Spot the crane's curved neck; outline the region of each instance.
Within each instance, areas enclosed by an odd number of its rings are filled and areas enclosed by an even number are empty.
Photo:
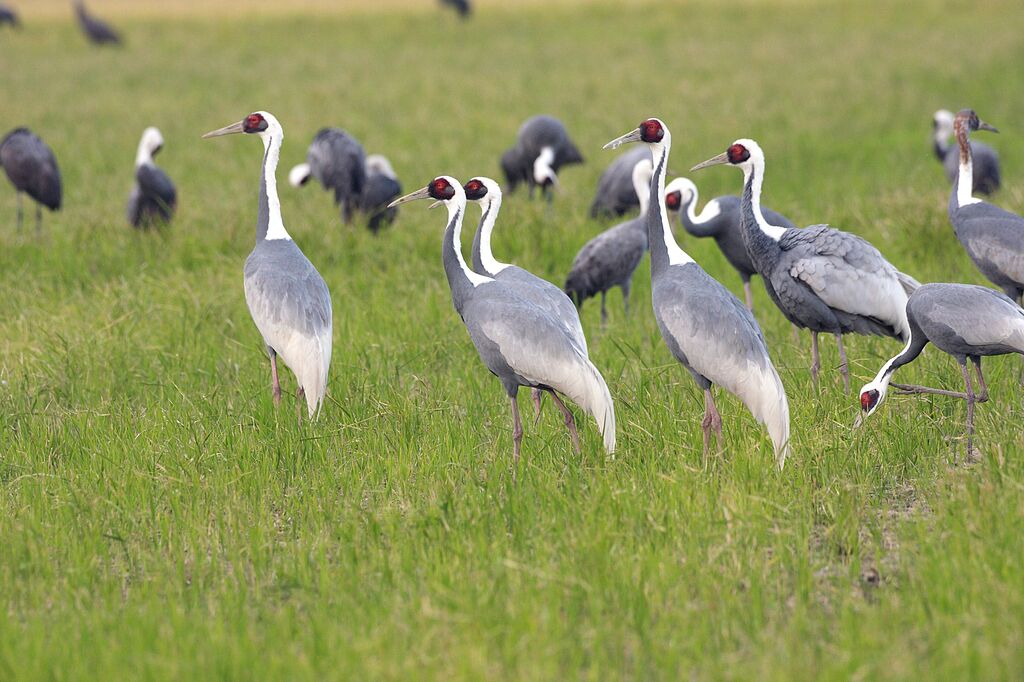
[[[453,304],[457,311],[461,312],[466,299],[473,288],[491,280],[491,278],[473,272],[465,262],[461,249],[461,231],[465,209],[465,198],[461,201],[453,200],[446,202],[449,218],[447,227],[444,234],[442,246],[442,259],[452,296]]]
[[[290,236],[284,227],[276,182],[276,169],[278,164],[283,135],[282,131],[272,129],[262,136],[265,152],[260,182],[259,199],[259,207],[256,238],[257,242],[265,240],[291,240]]]
[[[664,197],[666,168],[670,150],[670,142],[667,135],[663,142],[652,146],[654,170],[651,180],[649,197],[654,200],[649,202],[647,217],[648,241],[651,254],[651,263],[652,275],[672,265],[682,265],[695,262],[688,254],[679,247],[672,233]]]
[[[744,184],[743,207],[744,220],[749,217],[751,221],[751,228],[773,241],[777,243],[785,233],[786,228],[770,225],[764,217],[760,203],[764,172],[764,161],[755,161],[744,166]]]
[[[138,168],[145,165],[154,163],[152,153],[149,148],[147,140],[144,139],[140,141],[137,151],[135,163],[135,167]]]
[[[954,125],[957,140],[959,147],[959,169],[955,191],[957,204],[962,207],[971,204],[978,203],[982,200],[973,197],[973,162],[972,153],[969,141],[969,135],[966,123],[958,118]]]
[[[685,230],[694,236],[703,237],[716,236],[721,226],[713,221],[721,214],[720,206],[716,200],[709,201],[699,215],[696,212],[696,207],[699,200],[699,194],[696,188],[694,187],[689,201],[681,213],[681,217]]]
[[[895,371],[901,367],[911,362],[919,356],[928,342],[921,332],[914,329],[914,325],[911,325],[910,337],[902,351],[884,364],[877,374],[873,382],[883,391],[887,388]]]
[[[500,262],[494,258],[491,248],[491,237],[501,205],[501,198],[488,193],[481,203],[482,215],[474,236],[472,247],[473,270],[481,274],[485,274],[493,277],[510,265]]]

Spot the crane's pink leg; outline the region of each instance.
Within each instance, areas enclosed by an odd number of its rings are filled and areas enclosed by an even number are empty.
[[[751,284],[749,279],[743,282],[743,286],[745,297],[746,306],[749,311],[753,313],[753,300]]]
[[[796,324],[791,324],[793,340],[796,345],[799,345],[800,341],[799,329]]]
[[[534,427],[538,424],[541,414],[543,391],[538,388],[531,389],[531,394],[534,407]]]
[[[722,420],[714,401],[710,388],[704,390],[705,414],[701,422],[704,438],[703,456],[706,465],[710,449],[711,432],[714,431],[718,439],[719,449],[721,449],[722,442]]]
[[[566,427],[569,431],[572,443],[576,454],[579,455],[581,450],[579,437],[573,414],[567,407],[555,391],[550,390],[552,397],[559,409],[562,413],[564,418]]]
[[[17,230],[19,233],[22,231],[23,223],[23,194],[20,190],[16,192],[17,202]]]
[[[820,368],[820,359],[818,343],[818,332],[811,331],[811,338],[812,362],[810,368],[813,386],[816,391],[818,388],[818,375]]]
[[[513,481],[515,481],[517,475],[523,432],[517,401],[515,396],[510,396],[512,412],[513,424],[512,436],[514,445],[514,458]]]
[[[271,349],[269,351],[272,376],[272,396],[275,407],[279,406],[281,399],[281,390],[280,386],[276,360],[276,352]]]
[[[981,393],[977,397],[977,402],[987,402],[989,397],[986,383],[982,372],[980,358],[976,356],[971,358],[974,365]]]
[[[602,291],[601,294],[601,320],[602,330],[606,327],[607,322],[606,299],[606,292]]]
[[[967,455],[969,459],[973,452],[974,413],[976,400],[972,385],[969,370],[965,361],[961,366],[966,388],[967,400]]]
[[[840,359],[840,364],[839,368],[843,378],[844,388],[844,393],[849,393],[849,378],[848,363],[842,338],[842,334],[835,334],[837,342]]]
[[[890,385],[897,390],[896,394],[932,394],[963,399],[969,398],[966,393],[933,388],[924,386],[900,384],[894,382]]]
[[[304,388],[299,387],[296,394],[297,399],[296,408],[298,422],[301,426],[303,419],[303,411],[305,399],[305,395]]]

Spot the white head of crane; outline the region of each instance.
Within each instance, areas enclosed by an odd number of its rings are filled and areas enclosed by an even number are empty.
[[[147,127],[143,133],[138,146],[135,164],[138,167],[153,162],[153,157],[160,151],[164,144],[164,140],[160,131],[155,127]]]

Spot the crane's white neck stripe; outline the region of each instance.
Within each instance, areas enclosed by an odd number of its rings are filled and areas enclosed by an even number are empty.
[[[533,171],[535,180],[538,184],[542,184],[547,180],[554,177],[555,174],[551,166],[555,159],[554,148],[547,146],[542,149],[534,163]]]
[[[461,233],[464,213],[461,207],[454,201],[449,200],[445,202],[449,215],[449,222],[454,221],[453,242],[452,246],[458,263],[463,272],[470,283],[474,288],[482,284],[493,280],[492,278],[481,275],[471,270],[464,259],[462,252],[461,241]]]
[[[744,166],[744,183],[748,182],[753,176],[752,185],[751,200],[754,217],[761,231],[774,241],[780,241],[787,228],[770,225],[764,217],[761,208],[760,201],[763,181],[764,167],[756,168],[752,162]]]
[[[981,203],[980,199],[973,197],[973,161],[969,151],[965,162],[962,153],[957,180],[957,202],[960,207],[977,203]]]
[[[501,199],[497,197],[491,197],[489,193],[484,202],[480,246],[480,259],[485,271],[492,276],[496,275],[510,265],[497,261],[493,255],[491,247],[491,236],[501,204]]]
[[[702,225],[717,217],[721,212],[720,206],[718,200],[714,199],[708,202],[700,214],[696,215],[696,206],[698,202],[698,192],[694,190],[692,199],[687,208],[687,213],[689,221],[694,225]]]
[[[281,207],[276,184],[276,170],[279,160],[280,149],[283,135],[275,135],[271,133],[263,137],[265,148],[264,177],[268,201],[268,229],[264,240],[292,240],[284,226],[281,211]]]
[[[696,262],[685,252],[681,249],[674,238],[668,217],[665,199],[665,172],[669,150],[669,146],[661,144],[656,147],[657,166],[655,173],[657,183],[656,192],[664,241],[670,265],[683,265]]]

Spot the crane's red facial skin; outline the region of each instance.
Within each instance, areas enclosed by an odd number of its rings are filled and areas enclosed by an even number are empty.
[[[871,390],[863,392],[860,397],[861,406],[863,411],[867,412],[874,408],[878,401],[879,397],[879,392],[872,388]]]
[[[665,200],[667,209],[672,210],[679,210],[681,203],[681,191],[675,191],[666,195]]]
[[[443,201],[451,199],[455,196],[455,190],[445,178],[439,177],[434,180],[428,187],[429,196],[437,200]]]
[[[268,128],[268,123],[262,115],[257,113],[254,113],[247,116],[243,124],[243,129],[245,133],[256,133],[264,131]]]
[[[658,143],[664,138],[664,130],[660,122],[655,119],[649,119],[640,124],[641,139],[647,143]]]
[[[750,152],[742,144],[733,144],[728,148],[727,153],[730,164],[738,164],[750,159]]]
[[[479,200],[486,196],[488,191],[486,186],[480,180],[474,179],[466,183],[464,189],[468,200]]]

